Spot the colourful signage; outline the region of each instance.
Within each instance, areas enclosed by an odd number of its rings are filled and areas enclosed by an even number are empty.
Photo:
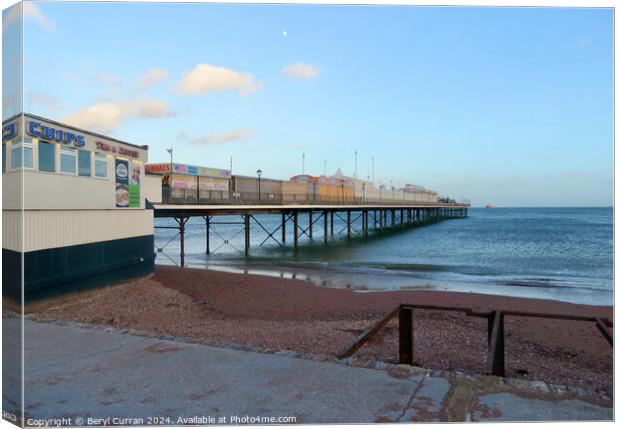
[[[43,125],[36,121],[27,121],[26,132],[33,137],[57,142],[65,144],[69,144],[73,143],[75,146],[82,147],[86,145],[85,136],[80,135]]]
[[[98,151],[103,151],[110,152],[121,155],[137,158],[139,157],[138,151],[125,148],[121,146],[117,146],[108,144],[100,141],[96,141],[96,147]]]
[[[116,192],[116,206],[124,208],[129,206],[129,162],[125,160],[115,159],[115,170]]]
[[[182,164],[173,164],[174,172],[176,174],[194,176],[198,176],[218,178],[230,179],[231,175],[229,170],[204,167]],[[170,163],[161,163],[157,164],[146,164],[145,169],[146,173],[163,174],[170,173]]]

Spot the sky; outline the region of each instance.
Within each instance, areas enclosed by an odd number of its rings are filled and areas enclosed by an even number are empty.
[[[228,169],[233,158],[233,174],[253,175],[260,168],[264,177],[283,179],[302,172],[302,157],[305,153],[305,173],[318,175],[341,168],[347,176],[355,173],[355,150],[358,154],[358,178],[370,177],[374,156],[375,182],[397,186],[412,182],[457,199],[469,198],[473,205],[518,206],[610,206],[613,202],[613,13],[612,9],[366,6],[252,5],[29,2],[24,5],[23,38],[23,110],[150,148],[149,162],[170,162],[166,148],[174,148],[174,162]],[[22,109],[11,88],[19,88],[19,67],[6,68],[18,61],[19,20],[6,11],[3,15],[3,117]]]

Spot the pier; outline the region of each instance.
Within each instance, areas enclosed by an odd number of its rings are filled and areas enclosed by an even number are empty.
[[[458,203],[408,204],[399,203],[385,204],[299,204],[265,205],[256,204],[240,205],[175,205],[157,204],[153,206],[155,218],[171,218],[176,222],[176,226],[155,226],[156,229],[177,229],[180,242],[180,265],[185,266],[185,230],[188,220],[193,217],[201,217],[205,223],[205,254],[211,254],[211,234],[217,234],[217,225],[237,225],[241,227],[238,233],[244,233],[244,245],[243,252],[247,257],[250,253],[250,242],[252,225],[261,229],[268,235],[258,246],[262,246],[268,242],[274,242],[281,246],[286,246],[287,228],[292,228],[292,246],[298,248],[300,238],[305,237],[314,241],[314,231],[322,227],[322,239],[327,244],[330,238],[345,232],[347,238],[358,236],[367,237],[372,229],[376,231],[416,226],[432,223],[447,219],[464,218],[468,216],[469,204]],[[270,230],[258,219],[258,215],[281,215],[277,228]],[[340,231],[334,229],[334,220],[339,219],[344,226]],[[238,220],[218,220],[223,216],[238,217]],[[221,237],[225,244],[229,244],[228,240]],[[164,250],[158,247],[156,252],[160,253]]]

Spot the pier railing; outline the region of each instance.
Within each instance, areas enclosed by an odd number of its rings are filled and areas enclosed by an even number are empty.
[[[608,328],[613,328],[613,323],[607,319],[590,316],[581,316],[553,313],[528,312],[507,310],[463,308],[464,307],[415,304],[402,304],[393,310],[383,319],[356,338],[354,342],[341,354],[340,358],[350,357],[393,319],[398,315],[399,325],[399,364],[414,365],[414,309],[423,310],[462,312],[468,316],[487,318],[487,342],[488,346],[486,366],[486,372],[492,375],[505,376],[505,335],[504,322],[506,317],[525,317],[580,321],[594,323],[610,346],[613,347],[613,336]]]
[[[162,188],[162,203],[173,205],[207,205],[211,204],[226,205],[271,205],[294,204],[328,204],[332,205],[369,204],[401,205],[406,204],[437,204],[455,207],[466,207],[470,204],[465,202],[459,203],[455,201],[437,200],[422,197],[418,194],[408,193],[400,193],[393,197],[391,192],[387,192],[379,198],[347,195],[326,195],[306,193],[289,193],[263,192],[259,194],[255,192],[235,192],[220,190],[171,189]]]

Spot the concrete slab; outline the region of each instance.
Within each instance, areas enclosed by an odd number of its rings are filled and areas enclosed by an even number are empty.
[[[287,422],[306,423],[355,423],[433,421],[444,420],[451,415],[470,416],[475,420],[520,420],[611,419],[612,410],[575,399],[571,401],[526,399],[516,395],[478,390],[481,395],[473,410],[465,409],[445,413],[446,406],[453,407],[459,401],[449,401],[459,378],[430,377],[413,372],[407,377],[393,377],[388,371],[362,368],[290,357],[211,347],[73,326],[64,326],[25,320],[25,409],[27,419],[65,419],[63,425],[145,424],[150,423],[179,424],[231,423],[237,418],[256,423],[284,423],[277,418],[295,418]],[[5,327],[20,324],[19,319],[4,319]],[[7,396],[3,398],[3,407],[10,405],[11,398]],[[39,422],[30,420],[30,426]]]
[[[476,421],[519,421],[523,422],[534,421],[556,421],[579,420],[593,421],[600,420],[613,420],[613,409],[574,399],[568,400],[560,400],[550,405],[549,401],[538,399],[526,398],[510,393],[494,393],[480,396],[478,408],[473,412],[472,419]]]
[[[40,323],[27,320],[25,326],[26,337],[25,392],[26,412],[32,418],[44,419],[65,417],[82,418],[130,417],[135,418],[164,417],[175,424],[187,419],[205,416],[220,417],[243,416],[295,417],[297,423],[345,422],[374,422],[393,411],[397,413],[394,421],[405,415],[408,408],[416,403],[415,394],[422,382],[421,378],[396,379],[381,371],[292,358],[211,347],[66,326]],[[441,398],[437,396],[431,416],[437,418]]]

